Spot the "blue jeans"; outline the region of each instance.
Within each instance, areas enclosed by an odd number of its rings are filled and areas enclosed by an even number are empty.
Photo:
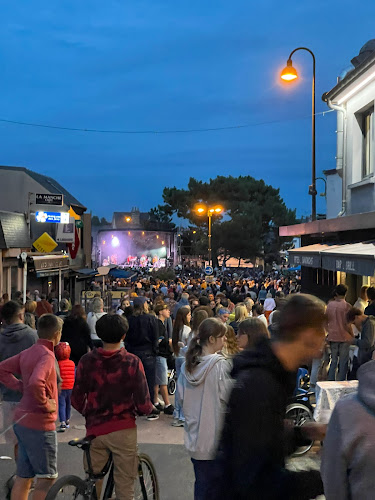
[[[347,376],[349,360],[349,356],[350,344],[346,342],[330,342],[331,352],[331,363],[328,374],[328,381],[335,381],[336,375],[337,363],[339,366],[337,380],[342,381],[346,380]]]
[[[181,368],[183,364],[185,361],[185,357],[176,357],[175,360],[176,373],[177,381],[177,390],[175,396],[175,408],[173,416],[176,419],[180,420],[185,421],[185,419],[181,402],[179,394],[179,379],[181,372]]]
[[[58,397],[58,404],[59,418],[60,422],[65,422],[65,423],[70,420],[71,412],[71,398],[72,390],[70,390],[64,389],[66,390],[62,390]]]
[[[222,469],[216,460],[196,460],[192,458],[191,460],[194,467],[195,478],[194,495],[194,500],[209,500],[213,498],[219,498],[215,492],[216,488],[220,483],[220,480],[223,472]]]

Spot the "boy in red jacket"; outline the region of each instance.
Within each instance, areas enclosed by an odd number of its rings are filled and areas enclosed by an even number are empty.
[[[128,500],[134,497],[134,483],[137,473],[137,445],[136,414],[150,414],[153,408],[142,363],[138,357],[129,353],[121,346],[129,327],[127,320],[123,316],[108,314],[101,317],[96,324],[96,333],[103,342],[103,348],[98,348],[84,355],[78,364],[75,384],[72,396],[72,406],[86,418],[86,435],[97,437],[91,442],[90,455],[93,469],[95,473],[100,473],[107,461],[110,453],[112,453],[114,464],[114,477],[117,500]],[[97,495],[100,499],[100,486],[97,482]]]
[[[37,477],[33,500],[44,500],[49,489],[57,476],[57,443],[55,425],[57,414],[57,406],[56,401],[58,397],[54,350],[54,346],[60,341],[63,323],[61,319],[51,314],[45,314],[38,320],[38,333],[39,339],[35,345],[0,363],[0,382],[11,389],[21,392],[22,398],[16,409],[14,417],[15,422],[14,429],[18,442],[17,475],[11,496],[11,500],[28,500],[29,492],[34,477]]]
[[[75,377],[75,363],[70,359],[71,349],[68,342],[60,342],[55,348],[55,354],[59,367],[62,380],[61,392],[58,397],[59,413],[60,427],[59,431],[64,432],[69,426],[71,411],[71,396],[74,385]]]

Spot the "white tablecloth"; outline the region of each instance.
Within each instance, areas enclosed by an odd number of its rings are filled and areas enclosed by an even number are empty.
[[[328,423],[335,405],[342,396],[358,391],[358,380],[353,380],[351,381],[328,381],[318,382],[316,386],[316,407],[314,413],[314,420],[321,423]]]

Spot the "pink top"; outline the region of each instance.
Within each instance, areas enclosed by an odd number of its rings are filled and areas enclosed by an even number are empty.
[[[343,299],[336,299],[328,303],[327,307],[328,325],[328,333],[327,340],[333,342],[351,342],[353,338],[351,327],[347,324],[346,315],[348,311],[352,306]]]
[[[12,389],[22,392],[23,396],[16,408],[14,419],[16,423],[31,429],[47,431],[55,430],[55,422],[57,418],[57,412],[48,412],[48,400],[53,399],[57,402],[58,398],[56,370],[55,366],[54,343],[44,339],[39,339],[35,345],[8,359],[0,363],[0,382]],[[15,377],[20,375],[20,379]]]

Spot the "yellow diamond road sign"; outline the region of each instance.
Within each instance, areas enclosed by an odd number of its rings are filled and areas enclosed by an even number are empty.
[[[42,253],[48,253],[53,251],[58,245],[56,242],[48,233],[44,232],[33,244],[33,245],[36,249],[37,250]]]

